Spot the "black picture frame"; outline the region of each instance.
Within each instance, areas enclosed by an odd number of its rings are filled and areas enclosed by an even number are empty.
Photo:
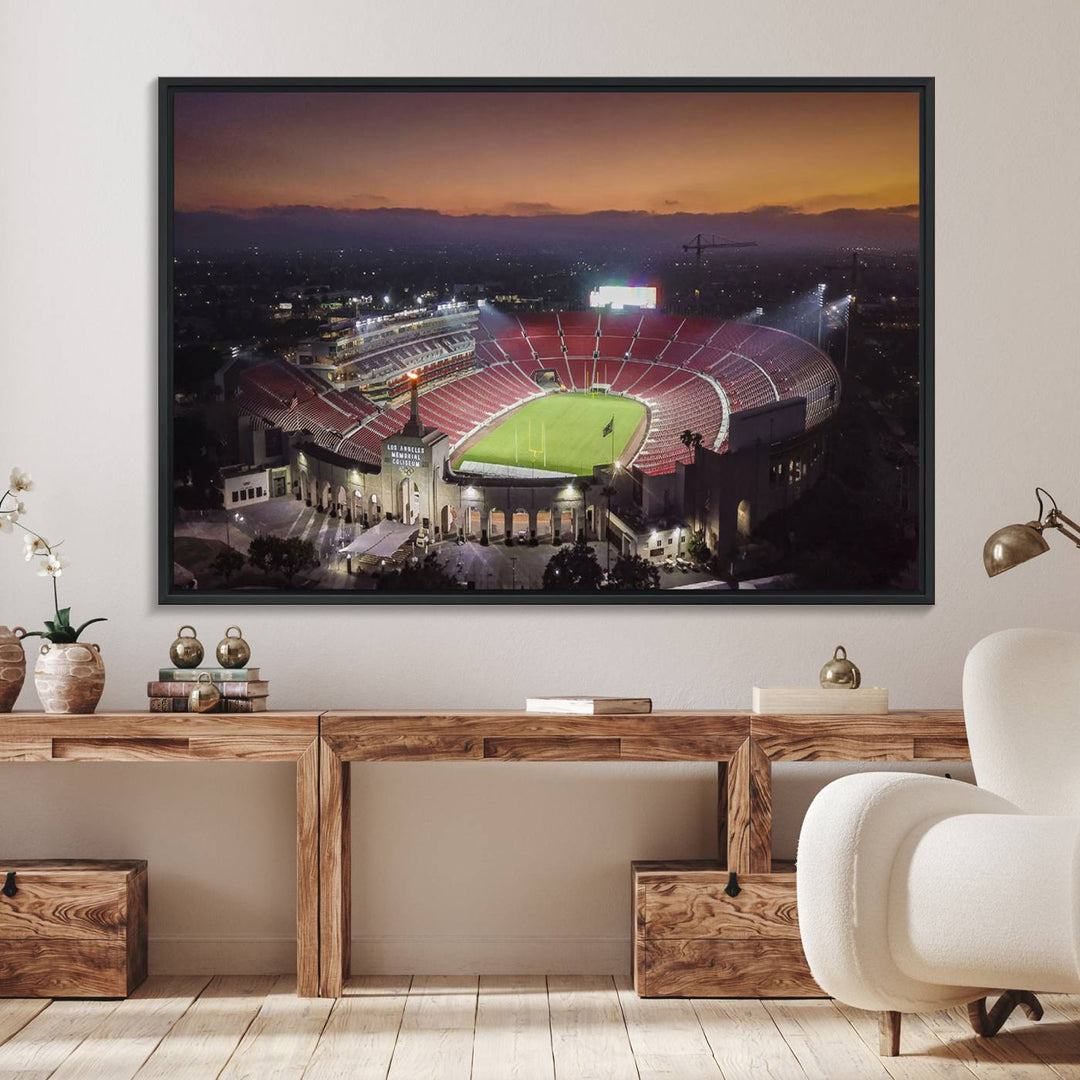
[[[934,604],[934,77],[669,78],[334,78],[162,77],[158,79],[159,177],[158,251],[159,453],[158,488],[158,603],[162,605],[538,604],[827,605],[930,605]],[[566,91],[724,91],[781,92],[803,90],[835,92],[898,91],[919,94],[919,354],[918,535],[918,588],[910,590],[884,591],[804,590],[673,590],[574,592],[527,590],[421,592],[255,589],[211,591],[184,590],[173,582],[173,287],[174,243],[173,216],[173,105],[175,93],[193,89],[208,91],[430,90],[483,91],[561,90]]]

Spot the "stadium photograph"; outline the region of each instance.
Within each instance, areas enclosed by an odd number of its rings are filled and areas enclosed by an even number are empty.
[[[930,98],[925,80],[735,83],[731,81],[162,80],[162,599],[164,603],[470,601],[932,603],[930,493]]]

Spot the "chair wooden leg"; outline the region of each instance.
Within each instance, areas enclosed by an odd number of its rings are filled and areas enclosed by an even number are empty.
[[[897,1011],[880,1011],[879,1016],[879,1052],[881,1056],[894,1057],[900,1055],[900,1039],[902,1019],[902,1014]]]
[[[972,1027],[976,1034],[987,1038],[995,1036],[1016,1007],[1021,1007],[1030,1020],[1037,1021],[1043,1017],[1043,1009],[1035,994],[1028,991],[1009,990],[1003,992],[990,1010],[987,1010],[985,998],[968,1004],[968,1014]]]

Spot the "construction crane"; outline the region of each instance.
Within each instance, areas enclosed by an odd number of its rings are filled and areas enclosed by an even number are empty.
[[[703,270],[703,262],[702,251],[716,249],[741,249],[759,246],[756,241],[737,241],[717,236],[698,233],[689,242],[682,245],[682,250],[686,252],[695,251],[696,271],[694,293],[699,313],[701,309],[701,293]]]
[[[699,265],[702,260],[702,251],[717,248],[746,248],[759,246],[756,241],[735,241],[713,235],[706,235],[698,233],[689,243],[682,244],[682,249],[687,252],[696,251],[696,261]]]

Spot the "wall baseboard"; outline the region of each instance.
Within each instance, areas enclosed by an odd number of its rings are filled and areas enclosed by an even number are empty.
[[[149,940],[149,970],[151,974],[188,975],[233,974],[274,974],[292,972],[296,970],[296,943],[294,938],[220,938],[175,936],[157,937],[151,936]]]
[[[456,935],[404,935],[355,938],[351,941],[354,971],[376,974],[422,973],[429,974],[617,974],[630,973],[631,947],[628,938],[520,936],[495,937]]]
[[[390,935],[357,937],[352,940],[353,970],[364,974],[617,974],[630,972],[630,944],[627,938],[519,936],[496,937],[452,935]],[[295,940],[290,938],[213,938],[176,936],[150,938],[150,971],[154,974],[272,974],[295,970]]]

